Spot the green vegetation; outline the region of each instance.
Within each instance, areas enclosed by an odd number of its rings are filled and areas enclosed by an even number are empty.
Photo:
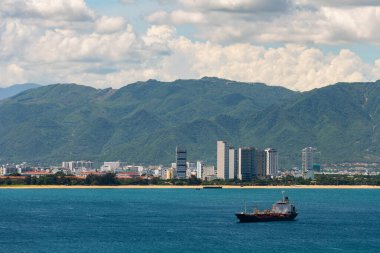
[[[83,185],[85,184],[85,180],[71,176],[63,176],[59,174],[55,174],[57,175],[51,175],[38,177],[22,176],[11,176],[3,178],[0,178],[0,185]]]
[[[289,176],[283,178],[271,179],[256,179],[250,182],[235,182],[232,180],[228,182],[221,180],[207,181],[203,181],[194,177],[183,180],[164,180],[157,178],[143,178],[119,179],[114,175],[116,174],[109,173],[102,175],[97,175],[89,174],[85,179],[72,176],[67,176],[58,173],[54,175],[35,177],[11,176],[4,178],[0,178],[0,185],[72,185],[85,185],[90,186],[101,185],[105,186],[110,185],[116,186],[117,185],[174,185],[178,186],[185,185],[229,185],[252,186],[281,186],[304,185],[367,185],[380,186],[380,175],[376,176],[371,176],[357,175],[353,176],[347,175],[316,175],[315,180],[296,178]]]
[[[1,88],[0,86],[0,100],[11,97],[23,91],[39,87],[40,85],[35,84],[31,83],[28,83],[24,84],[19,84],[4,88]]]
[[[355,162],[353,161],[379,162],[380,136],[377,126],[380,122],[380,82],[372,83],[339,84],[303,93],[294,92],[280,87],[272,87],[261,84],[240,83],[216,78],[203,78],[199,80],[179,80],[169,83],[160,82],[153,80],[132,84],[117,90],[107,89],[101,90],[73,84],[56,84],[26,91],[0,102],[0,163],[21,161],[58,163],[64,160],[92,160],[96,162],[108,160],[121,160],[133,163],[158,164],[169,164],[175,159],[174,151],[177,144],[187,148],[189,160],[203,160],[209,163],[216,162],[216,141],[222,139],[236,146],[274,147],[279,150],[281,166],[300,165],[300,151],[304,146],[317,146],[321,152],[324,163]]]
[[[84,181],[84,184],[87,185],[117,185],[121,183],[116,179],[116,178],[115,174],[109,173],[108,173],[104,175],[97,175],[91,174],[86,177]]]

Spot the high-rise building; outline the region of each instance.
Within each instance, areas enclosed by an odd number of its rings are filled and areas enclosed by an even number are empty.
[[[238,157],[238,178],[243,181],[251,181],[255,176],[256,178],[256,171],[255,173],[254,163],[255,149],[251,147],[245,147],[243,148],[239,148]]]
[[[217,141],[217,177],[220,179],[228,180],[230,178],[229,175],[229,147],[227,143],[223,141]]]
[[[254,158],[254,166],[256,177],[260,178],[264,178],[266,175],[266,153],[264,150],[256,149],[255,150],[254,155],[253,160]]]
[[[309,178],[313,179],[314,177],[314,172],[316,171],[320,171],[320,166],[319,162],[317,163],[315,161],[319,159],[316,159],[315,155],[319,153],[316,148],[312,147],[309,147],[302,149],[302,174],[304,178]]]
[[[184,179],[186,178],[187,162],[187,150],[177,146],[176,149],[176,175],[178,179]]]
[[[314,154],[317,150],[317,149],[312,147],[308,147],[303,149],[302,150],[302,172],[304,175],[309,171],[313,170],[314,162]]]
[[[196,174],[198,179],[202,179],[202,174],[203,162],[201,161],[197,161],[196,170]]]
[[[264,150],[265,152],[265,172],[266,176],[275,177],[277,176],[278,172],[278,151],[272,148],[268,148]]]
[[[238,169],[238,150],[232,147],[229,147],[229,161],[228,168],[229,166],[228,173],[229,171],[228,179],[237,179]]]
[[[226,180],[239,179],[243,181],[250,181],[256,178],[263,178],[267,176],[275,177],[278,173],[278,154],[275,149],[269,148],[263,150],[253,147],[241,147],[237,149],[228,145],[225,141],[217,141],[217,178]]]
[[[186,177],[189,178],[193,175],[195,175],[197,170],[196,163],[188,162],[187,161]]]

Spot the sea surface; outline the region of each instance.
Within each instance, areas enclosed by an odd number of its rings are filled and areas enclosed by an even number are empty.
[[[233,213],[243,210],[245,201],[250,209],[254,206],[261,209],[270,208],[273,202],[281,198],[281,189],[158,189],[0,189],[0,252],[166,252],[327,252],[380,252],[380,190],[346,189],[287,189],[286,193],[296,206],[300,214],[295,222],[253,223],[238,223]]]

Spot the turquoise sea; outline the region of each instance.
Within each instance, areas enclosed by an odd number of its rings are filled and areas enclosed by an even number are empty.
[[[242,224],[237,222],[234,213],[242,210],[245,200],[249,207],[255,206],[261,209],[270,208],[272,203],[281,198],[281,189],[224,189],[220,190],[168,189],[1,189],[0,193],[0,252],[192,252],[352,252],[380,252],[380,190],[293,189],[285,192],[296,205],[299,215],[294,222],[257,223]]]

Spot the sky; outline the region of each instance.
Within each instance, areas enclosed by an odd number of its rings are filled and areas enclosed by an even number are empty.
[[[178,79],[193,79],[209,76],[247,82],[259,82],[282,86],[294,90],[305,91],[340,82],[374,81],[380,79],[380,31],[380,0],[181,0],[0,0],[0,87],[29,82],[42,84],[63,83],[76,83],[101,88],[111,87],[118,88],[130,83],[152,79],[171,81]]]

